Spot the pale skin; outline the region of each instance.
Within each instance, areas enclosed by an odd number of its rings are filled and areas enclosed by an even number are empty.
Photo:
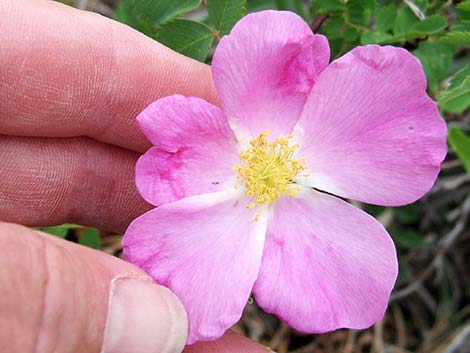
[[[0,285],[0,350],[12,353],[47,352],[101,352],[107,315],[108,291],[112,279],[122,275],[146,276],[141,270],[114,257],[56,238],[39,233],[25,226],[41,226],[65,223],[77,223],[122,233],[130,221],[152,207],[140,198],[134,185],[134,166],[137,159],[150,145],[135,123],[135,117],[149,102],[174,93],[201,97],[212,103],[218,104],[208,66],[179,55],[128,27],[98,15],[78,10],[47,0],[0,0],[0,157],[0,222]],[[185,349],[187,353],[267,352],[266,348],[233,333],[228,333],[219,341],[194,345]],[[154,353],[167,353],[173,338],[168,331],[155,332],[163,348],[155,348]],[[161,320],[186,320],[183,311],[174,317],[161,316]]]

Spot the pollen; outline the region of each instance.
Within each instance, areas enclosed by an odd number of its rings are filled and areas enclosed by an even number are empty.
[[[259,204],[270,204],[274,201],[278,200],[282,195],[293,197],[302,189],[294,184],[294,178],[300,174],[307,168],[304,159],[294,159],[294,153],[299,146],[290,144],[294,134],[284,137],[279,137],[270,142],[267,138],[268,132],[264,132],[254,139],[250,141],[249,147],[244,151],[240,153],[240,165],[236,165],[232,168],[239,173],[237,177],[241,183],[246,189],[246,194],[253,197],[253,201],[246,207],[252,208]]]

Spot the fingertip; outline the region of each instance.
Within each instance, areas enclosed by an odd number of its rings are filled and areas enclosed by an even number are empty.
[[[183,349],[187,336],[187,320],[185,311],[183,306],[176,296],[167,289],[155,283],[146,276],[116,276],[110,287],[109,308],[104,337],[102,353],[180,353]]]

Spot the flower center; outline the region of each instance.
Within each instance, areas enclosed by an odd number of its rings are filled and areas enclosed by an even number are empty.
[[[293,138],[293,134],[286,137],[280,137],[270,142],[265,138],[268,134],[266,131],[254,139],[250,141],[250,145],[245,151],[240,153],[241,165],[234,165],[234,170],[238,171],[237,179],[243,179],[243,184],[246,189],[246,194],[253,196],[253,201],[247,207],[252,208],[257,204],[269,204],[280,198],[282,194],[293,197],[300,191],[301,187],[292,185],[296,176],[302,171],[306,169],[305,161],[302,159],[298,160],[293,157],[295,150],[300,146],[296,145],[289,145],[289,140]]]

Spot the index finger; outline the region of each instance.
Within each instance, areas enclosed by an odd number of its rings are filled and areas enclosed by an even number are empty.
[[[0,31],[1,35],[0,50],[0,134],[23,136],[40,136],[57,137],[88,136],[104,142],[139,151],[147,150],[149,143],[135,124],[135,116],[149,103],[161,97],[175,93],[201,97],[211,102],[216,102],[216,95],[208,66],[178,54],[127,26],[93,13],[77,10],[59,3],[44,0],[28,1],[7,0],[0,3]]]

